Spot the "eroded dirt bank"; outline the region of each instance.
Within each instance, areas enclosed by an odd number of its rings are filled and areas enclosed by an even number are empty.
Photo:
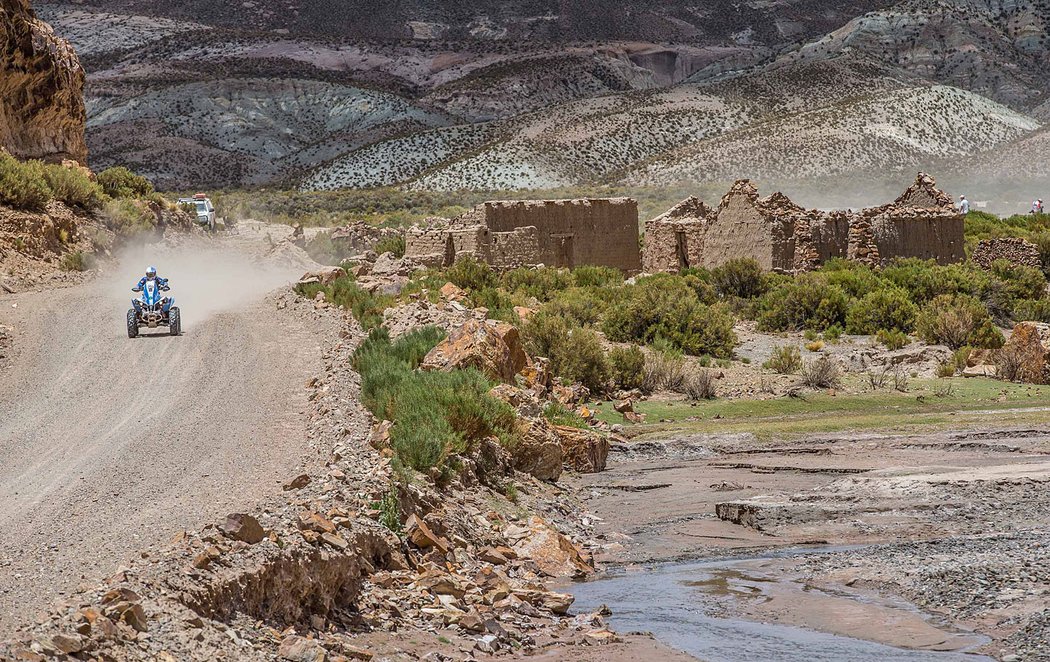
[[[699,436],[613,445],[608,472],[575,478],[584,505],[595,515],[596,558],[610,565],[641,569],[646,564],[702,558],[764,557],[698,573],[689,580],[692,592],[700,585],[705,604],[720,614],[800,627],[914,649],[982,652],[1004,660],[1043,659],[1047,656],[1047,602],[1050,586],[1046,560],[1050,521],[1050,431],[1039,429],[989,430],[904,436],[858,435],[775,442],[754,440],[751,436]],[[929,615],[887,602],[896,598],[907,600]],[[768,557],[770,551],[791,549],[792,554]]]

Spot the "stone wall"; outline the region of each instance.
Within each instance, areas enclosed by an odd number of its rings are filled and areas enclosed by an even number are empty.
[[[0,147],[22,159],[42,159],[55,163],[68,158],[85,165],[87,154],[84,131],[86,117],[83,93],[85,74],[72,47],[67,41],[56,36],[50,26],[36,18],[27,0],[0,0]]]
[[[489,264],[499,270],[508,270],[533,264],[535,256],[539,254],[540,239],[538,229],[533,226],[526,226],[507,232],[491,232],[490,252]]]
[[[981,240],[975,248],[971,256],[971,260],[985,269],[989,269],[994,261],[1002,259],[1014,264],[1042,269],[1042,263],[1038,246],[1021,238],[998,238]]]
[[[642,270],[648,273],[668,272],[675,273],[691,266],[700,266],[702,258],[707,220],[713,211],[697,198],[691,197],[676,206],[663,215],[646,223],[642,254]]]

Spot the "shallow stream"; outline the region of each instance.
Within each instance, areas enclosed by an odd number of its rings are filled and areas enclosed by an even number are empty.
[[[575,596],[574,613],[591,613],[604,604],[613,611],[607,622],[618,632],[651,632],[659,641],[708,662],[852,662],[877,661],[984,662],[993,658],[966,652],[986,642],[981,636],[944,627],[906,602],[881,598],[860,592],[823,590],[795,580],[781,578],[773,568],[774,558],[658,565],[614,574],[596,580],[575,584],[569,589]]]

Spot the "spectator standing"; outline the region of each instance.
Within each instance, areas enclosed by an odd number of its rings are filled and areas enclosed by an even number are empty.
[[[961,195],[960,200],[958,204],[958,209],[961,214],[965,215],[970,212],[970,203],[965,195]]]
[[[1044,207],[1042,199],[1038,199],[1032,203],[1031,214],[1035,215],[1044,213]]]

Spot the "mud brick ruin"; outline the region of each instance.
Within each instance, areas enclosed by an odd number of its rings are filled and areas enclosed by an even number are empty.
[[[537,201],[501,201],[487,202],[451,221],[427,227],[412,227],[406,233],[406,257],[426,266],[448,267],[461,257],[470,256],[500,269],[539,265],[570,268],[582,265],[594,265],[614,267],[628,273],[637,273],[641,268],[638,232],[639,228],[637,203],[629,198]]]
[[[831,258],[840,257],[876,266],[898,257],[915,257],[949,263],[964,260],[963,219],[948,195],[938,189],[932,177],[920,172],[915,183],[893,203],[857,211],[824,211],[803,209],[779,192],[762,199],[749,180],[737,181],[715,210],[695,198],[687,199],[663,215],[646,223],[642,263],[645,272],[677,272],[689,266],[713,268],[735,258],[755,258],[763,269],[782,272],[797,272],[815,268]]]
[[[988,270],[996,260],[1006,260],[1013,265],[1020,265],[1040,269],[1042,265],[1039,247],[1023,238],[1008,237],[1004,238],[988,239],[980,241],[971,254],[971,261]]]

